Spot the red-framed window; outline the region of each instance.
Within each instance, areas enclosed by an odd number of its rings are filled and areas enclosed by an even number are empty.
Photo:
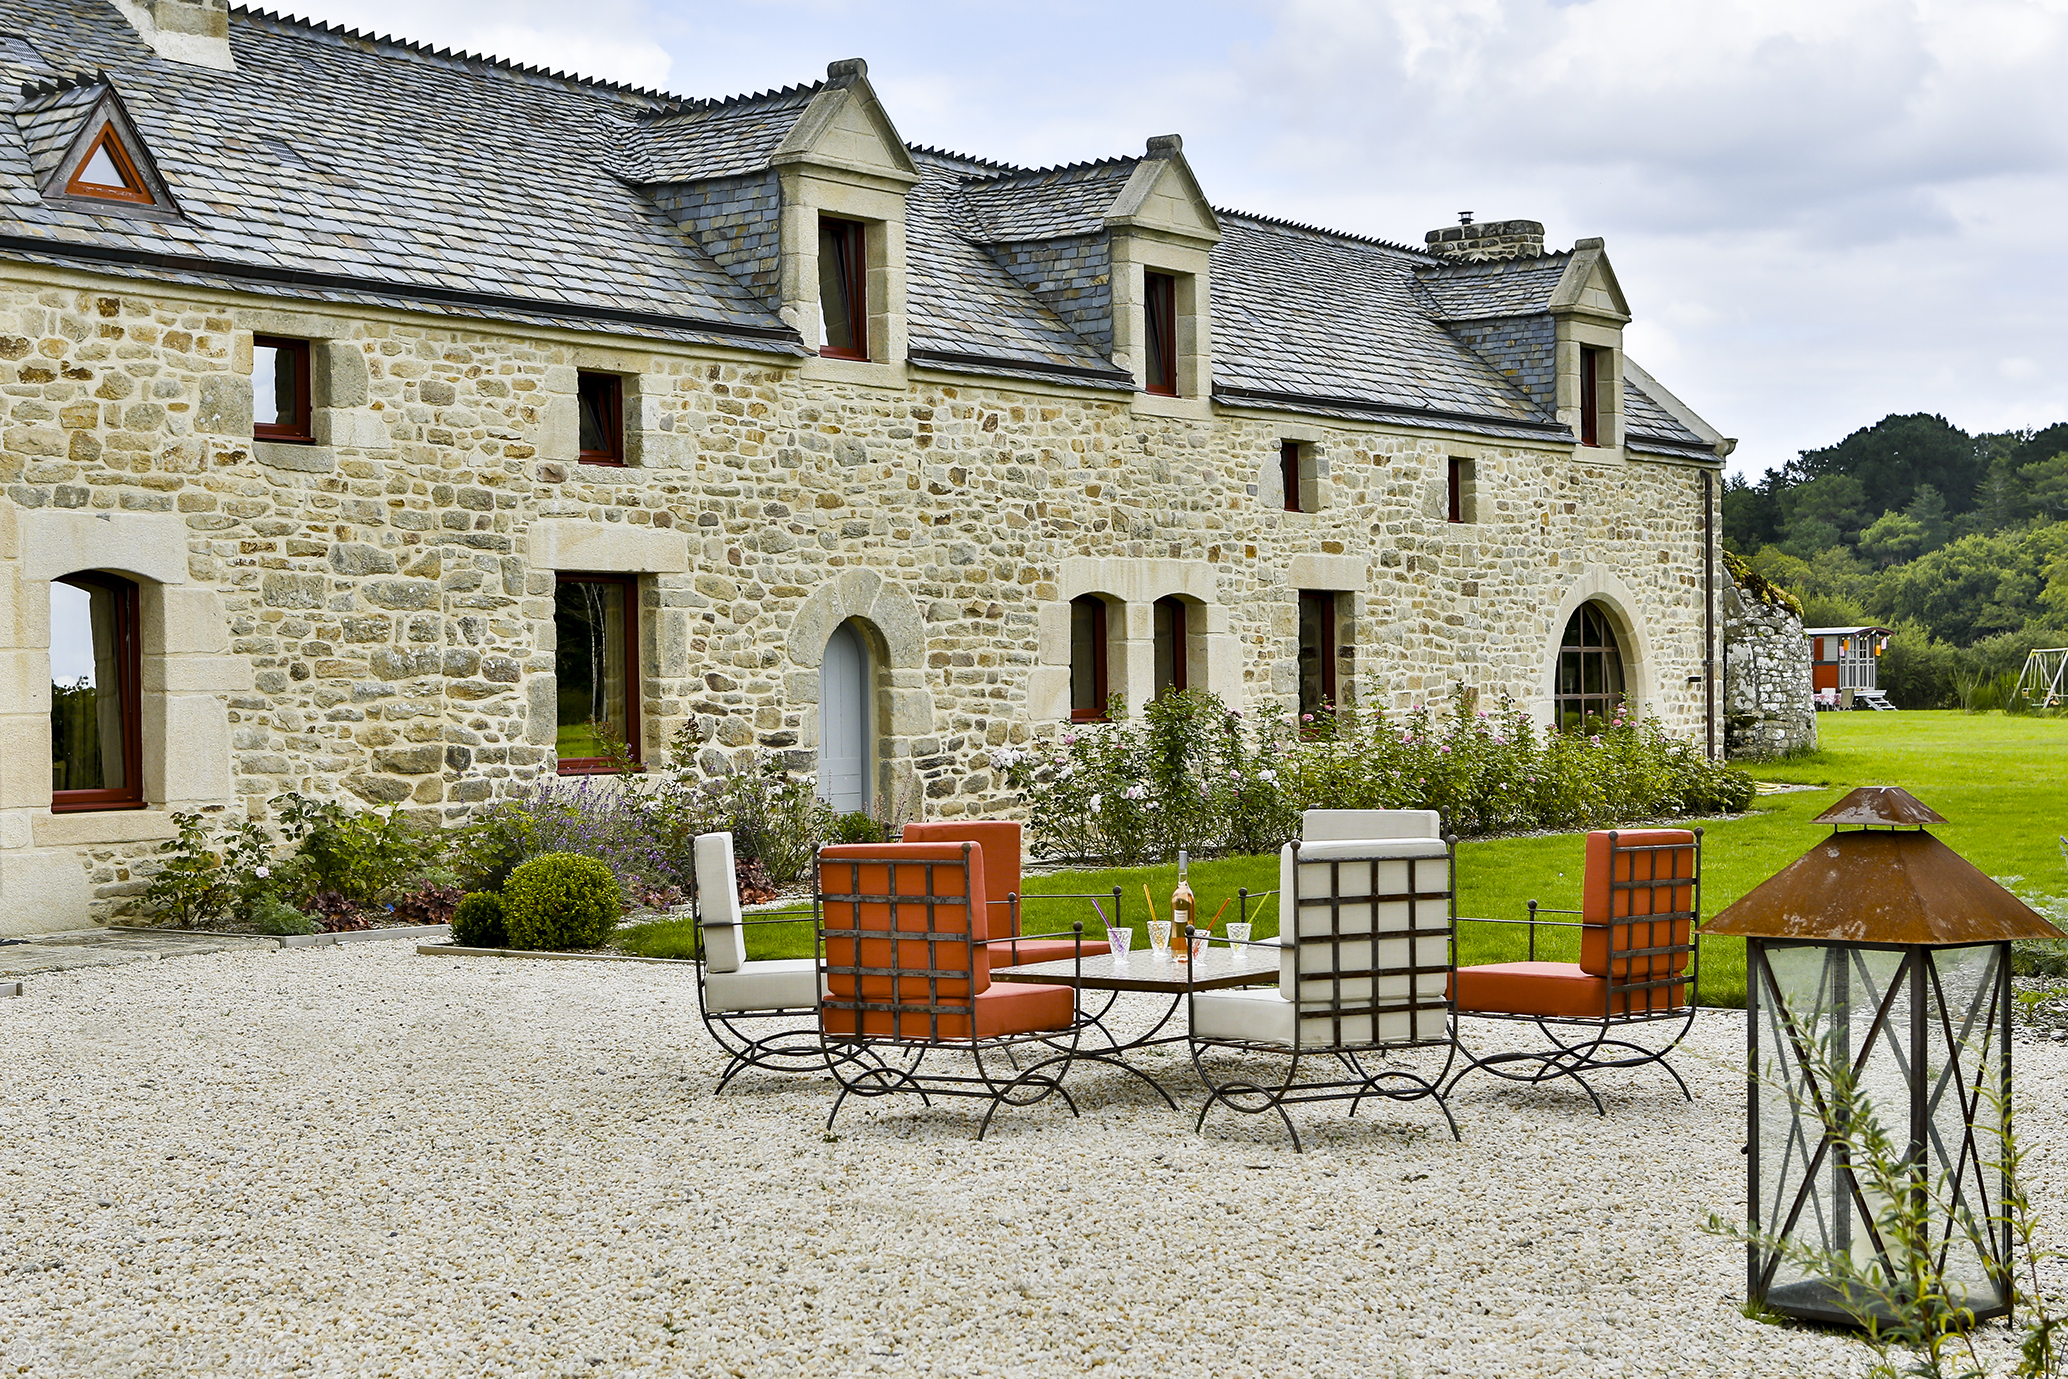
[[[1583,346],[1580,350],[1580,386],[1581,444],[1588,446],[1598,446],[1600,433],[1599,416],[1599,376],[1601,351],[1596,348]]]
[[[1299,702],[1302,729],[1310,729],[1334,712],[1337,702],[1337,592],[1304,590],[1299,592],[1299,646],[1298,650]]]
[[[1154,606],[1154,686],[1156,696],[1187,690],[1188,606],[1183,600],[1173,596],[1157,600]]]
[[[580,372],[578,378],[579,462],[589,464],[620,465],[624,463],[623,430],[624,408],[623,379],[612,373]]]
[[[555,661],[558,715],[556,746],[560,773],[579,774],[613,769],[612,743],[622,743],[636,761],[639,741],[638,594],[636,576],[616,574],[558,574],[555,595]]]
[[[858,222],[822,216],[819,222],[819,268],[823,339],[820,354],[830,357],[863,360],[868,358],[865,227]]]
[[[68,181],[65,189],[67,194],[96,199],[115,200],[144,205],[155,205],[156,201],[113,125],[105,125]]]
[[[311,396],[310,341],[267,336],[253,337],[253,435],[256,440],[302,444],[314,442]]]
[[[1108,609],[1104,600],[1094,595],[1084,595],[1073,600],[1071,606],[1071,717],[1073,721],[1106,721],[1109,716],[1108,664]]]
[[[1176,282],[1171,274],[1145,273],[1145,326],[1146,332],[1145,391],[1155,394],[1173,396],[1177,395]]]
[[[64,576],[51,584],[51,751],[53,812],[143,808],[141,733],[141,664],[138,585],[117,576],[93,571]]]
[[[1303,511],[1301,488],[1301,464],[1300,443],[1285,440],[1281,445],[1279,461],[1283,491],[1283,509],[1292,512]]]

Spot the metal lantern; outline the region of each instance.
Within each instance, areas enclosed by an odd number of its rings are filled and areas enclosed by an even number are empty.
[[[1900,1286],[1905,1264],[1882,1238],[1882,1199],[1841,1136],[1826,1131],[1834,1109],[1831,1071],[1850,1069],[1857,1105],[1871,1110],[1903,1158],[1904,1181],[1933,1188],[1932,1251],[1959,1304],[1980,1320],[2010,1311],[2010,1226],[2003,1216],[2002,1148],[2010,1117],[2011,941],[2063,937],[2063,933],[1923,829],[1944,819],[1900,788],[1870,787],[1853,791],[1817,818],[1834,833],[1706,924],[1704,933],[1746,937],[1750,1055],[1748,1219],[1748,1295],[1752,1302],[1795,1318],[1847,1326],[1862,1320],[1840,1285],[1775,1248],[1783,1240],[1851,1258],[1856,1269]]]

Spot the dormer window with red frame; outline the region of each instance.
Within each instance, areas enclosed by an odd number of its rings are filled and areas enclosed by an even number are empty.
[[[156,200],[112,124],[103,128],[65,186],[66,194],[95,199],[113,200],[142,205],[156,205]]]
[[[1301,486],[1301,462],[1300,443],[1293,441],[1281,442],[1280,465],[1284,510],[1290,512],[1303,512]]]
[[[309,341],[255,335],[253,345],[253,435],[255,440],[306,445],[314,441],[311,402]]]
[[[821,216],[819,223],[819,270],[822,325],[822,356],[866,361],[868,324],[864,225],[857,222]]]
[[[1145,390],[1154,395],[1177,396],[1176,281],[1172,275],[1151,272],[1144,276],[1145,332]]]
[[[583,372],[578,374],[579,461],[586,464],[624,465],[623,428],[624,405],[622,378],[611,374]]]
[[[1580,350],[1580,381],[1581,444],[1592,447],[1600,445],[1599,404],[1599,375],[1602,351],[1596,348],[1583,346]]]

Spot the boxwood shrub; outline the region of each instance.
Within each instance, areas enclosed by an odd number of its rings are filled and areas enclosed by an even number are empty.
[[[503,919],[509,947],[524,950],[592,949],[605,942],[623,915],[624,903],[620,886],[608,865],[594,858],[571,853],[550,853],[523,863],[512,871],[502,893]]]
[[[494,892],[478,892],[464,896],[451,920],[454,945],[462,947],[502,949],[509,946],[505,928],[502,896]]]

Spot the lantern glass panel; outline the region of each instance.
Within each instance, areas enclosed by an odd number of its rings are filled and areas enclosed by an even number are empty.
[[[1834,1106],[1831,1069],[1851,1069],[1862,1105],[1875,1117],[1897,1155],[1917,1154],[1932,1190],[1930,1235],[1948,1281],[1980,1315],[2001,1310],[2004,1300],[1993,1261],[2006,1256],[1991,1216],[2000,1210],[2000,1133],[2006,1101],[2002,1059],[2002,944],[1940,949],[1763,943],[1752,995],[1758,1043],[1753,1133],[1755,1226],[1761,1233],[1851,1257],[1864,1272],[1899,1250],[1886,1237],[1882,1216],[1892,1203],[1875,1187],[1866,1163],[1853,1163],[1843,1145],[1825,1142],[1824,1110]],[[1825,1320],[1848,1320],[1843,1297],[1823,1278],[1770,1251],[1752,1251],[1752,1292],[1780,1311]],[[1963,1216],[1985,1234],[1988,1254],[1970,1238]]]

